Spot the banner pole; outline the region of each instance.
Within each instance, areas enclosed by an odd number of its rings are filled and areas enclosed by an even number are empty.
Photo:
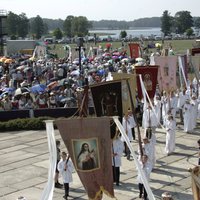
[[[129,93],[131,103],[131,107],[133,114],[134,119],[136,123],[138,134],[138,140],[141,157],[143,155],[142,144],[141,139],[141,135],[139,125],[137,121],[137,117],[136,117],[134,104],[131,91],[129,81],[128,83],[128,78],[126,81]]]

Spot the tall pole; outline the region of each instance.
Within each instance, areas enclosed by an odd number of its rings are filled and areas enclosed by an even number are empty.
[[[139,148],[141,157],[143,155],[142,144],[141,140],[141,136],[140,132],[139,123],[137,122],[137,118],[135,112],[134,101],[133,103],[132,93],[130,87],[130,83],[129,85],[128,78],[126,81],[129,93],[131,103],[131,107],[133,114],[133,116],[137,126],[138,138]]]

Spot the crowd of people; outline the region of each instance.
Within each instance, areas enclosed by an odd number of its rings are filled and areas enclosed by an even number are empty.
[[[129,58],[124,50],[114,50],[106,49],[102,54],[91,58],[82,57],[81,62],[81,69],[79,61],[66,59],[48,59],[44,58],[37,60],[31,60],[27,59],[22,61],[19,59],[13,59],[13,62],[7,63],[1,62],[0,67],[0,110],[9,110],[43,108],[72,107],[77,107],[83,91],[83,87],[88,84],[90,85],[111,79],[111,72],[126,73],[133,73],[134,66],[148,64],[148,60],[141,59],[137,63],[137,60]],[[196,126],[197,119],[200,118],[200,99],[198,86],[195,82],[191,82],[189,87],[181,90],[156,92],[154,99],[146,103],[142,101],[138,102],[137,106],[142,105],[140,109],[142,116],[142,126],[144,133],[142,137],[142,150],[138,149],[138,159],[141,166],[148,181],[149,181],[151,171],[154,169],[156,161],[156,153],[155,149],[156,143],[156,127],[164,127],[166,134],[166,141],[165,152],[167,156],[171,155],[175,150],[175,139],[177,118],[180,118],[180,122],[183,123],[183,132],[192,133]],[[118,131],[113,141],[113,172],[114,182],[119,186],[120,178],[120,166],[122,165],[121,158],[124,152],[128,160],[130,160],[130,151],[126,145],[124,147]],[[65,188],[65,198],[67,199],[69,188],[69,183],[71,179],[66,179],[67,175],[65,171],[69,168],[69,174],[73,168],[68,160],[65,152],[63,152],[61,161],[58,160],[58,166],[57,171],[62,172]],[[131,110],[123,117],[122,124],[127,134],[130,141],[137,139],[134,129],[137,125]],[[141,174],[138,174],[139,197],[148,200],[147,193],[141,179]],[[93,106],[92,98],[89,94],[89,106]],[[57,181],[56,186],[61,186]]]

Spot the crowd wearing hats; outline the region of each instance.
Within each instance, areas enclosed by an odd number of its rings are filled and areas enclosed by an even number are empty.
[[[30,59],[28,56],[16,55],[9,58],[4,57],[0,58],[0,110],[7,110],[26,109],[35,108],[45,108],[68,107],[76,107],[78,103],[78,93],[83,92],[83,88],[87,83],[89,85],[112,79],[111,78],[110,72],[127,73],[132,73],[133,68],[136,63],[139,65],[141,61],[144,66],[144,59],[138,61],[127,56],[126,50],[120,48],[114,50],[110,47],[102,51],[97,55],[93,55],[89,57],[83,55],[81,59],[81,67],[78,58],[71,60],[68,58],[60,59],[41,57],[37,59]],[[91,96],[90,98],[90,105],[92,105]],[[5,62],[8,58],[10,62]]]

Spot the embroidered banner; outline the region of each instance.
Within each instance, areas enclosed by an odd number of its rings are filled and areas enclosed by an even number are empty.
[[[126,114],[129,108],[130,110],[131,106],[131,101],[128,88],[127,81],[127,79],[130,86],[131,93],[131,97],[133,101],[134,105],[136,105],[136,89],[135,91],[136,85],[136,76],[135,74],[119,73],[112,73],[113,80],[121,80],[122,82],[122,99],[123,113]]]
[[[158,84],[160,91],[162,91],[164,90],[169,92],[173,90],[177,89],[176,79],[176,75],[178,71],[176,70],[178,69],[177,64],[178,63],[177,56],[166,56],[164,57],[160,56],[156,56],[158,57],[154,57],[155,65],[157,65],[159,66],[158,71]]]
[[[98,117],[105,116],[119,116],[121,120],[123,116],[122,95],[122,85],[121,80],[117,81],[113,81],[103,82],[98,84],[92,85],[90,87],[94,103],[95,110]]]
[[[111,146],[110,131],[110,118],[106,117],[101,118],[93,118],[65,119],[57,120],[56,124],[60,132],[62,138],[68,150],[76,170],[85,189],[88,195],[89,199],[93,200],[97,200],[101,196],[103,192],[110,196],[110,197],[114,198],[113,182],[112,167]]]
[[[131,43],[127,44],[129,45],[130,54],[131,58],[136,58],[140,57],[140,47],[138,43]]]
[[[199,81],[200,76],[199,78],[200,61],[200,55],[196,55],[194,56],[190,56],[189,59],[189,69],[191,69],[191,74],[189,74],[189,78],[191,82],[195,76]]]
[[[141,86],[139,78],[139,74],[141,74],[144,85],[148,94],[151,99],[153,99],[156,91],[157,79],[158,70],[158,66],[137,66],[136,68],[135,66],[135,71],[138,76],[137,77],[137,82],[138,96],[141,100],[143,98]]]

